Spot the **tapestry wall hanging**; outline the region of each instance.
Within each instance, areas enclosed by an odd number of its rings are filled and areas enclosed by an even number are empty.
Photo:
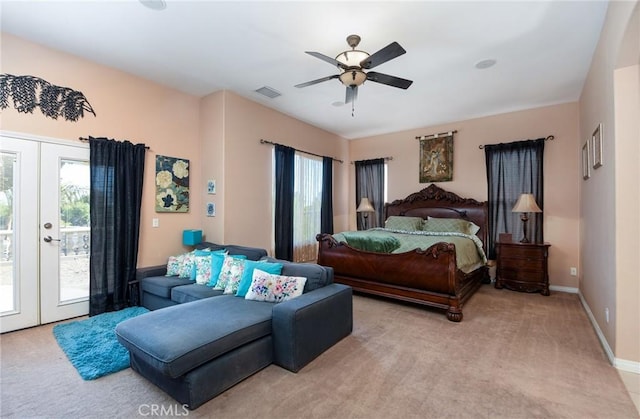
[[[453,175],[453,133],[443,135],[437,134],[428,138],[420,138],[420,153],[419,182],[422,183],[452,181]]]
[[[31,76],[16,76],[9,74],[0,74],[0,109],[6,109],[9,105],[9,101],[11,97],[15,109],[22,113],[33,113],[35,108],[39,107],[45,116],[55,119],[61,116],[70,121],[77,121],[80,117],[84,117],[84,112],[89,112],[96,116],[94,111],[84,95],[80,92],[66,87],[57,86],[37,77]]]
[[[156,158],[156,212],[188,212],[189,208],[189,160],[158,155]]]

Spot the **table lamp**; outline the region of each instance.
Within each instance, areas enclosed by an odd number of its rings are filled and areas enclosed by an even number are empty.
[[[533,195],[531,194],[521,194],[511,212],[517,212],[521,213],[521,219],[523,223],[523,230],[524,238],[519,242],[524,243],[529,243],[530,241],[527,236],[527,223],[529,219],[527,214],[530,212],[538,213],[542,212],[542,211],[537,204]]]
[[[363,213],[365,230],[368,228],[367,224],[369,212],[375,212],[374,208],[370,202],[367,197],[362,197],[360,203],[356,210],[356,212],[361,213]]]
[[[194,246],[201,243],[202,241],[202,230],[198,230],[191,229],[187,230],[183,230],[183,245],[188,246]]]

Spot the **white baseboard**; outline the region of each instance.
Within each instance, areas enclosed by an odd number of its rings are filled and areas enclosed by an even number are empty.
[[[558,286],[554,285],[550,285],[549,288],[552,291],[564,292],[567,293],[578,294],[579,292],[578,288],[572,287]]]
[[[616,369],[637,374],[640,374],[640,362],[632,361],[616,358],[603,333],[594,317],[592,311],[581,293],[578,289],[578,294],[583,307],[592,325],[609,361]]]

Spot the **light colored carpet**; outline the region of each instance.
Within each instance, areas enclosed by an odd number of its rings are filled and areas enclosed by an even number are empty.
[[[608,362],[576,295],[554,292],[550,297],[520,293],[483,286],[465,306],[463,323],[448,322],[442,312],[363,296],[354,296],[354,332],[296,374],[272,365],[195,410],[188,412],[188,417],[239,418],[607,418],[637,418],[638,414],[617,372]],[[83,381],[55,343],[50,325],[1,335],[0,415],[4,418],[13,417],[117,418],[164,416],[186,417],[186,413],[174,400],[130,369],[92,381]]]

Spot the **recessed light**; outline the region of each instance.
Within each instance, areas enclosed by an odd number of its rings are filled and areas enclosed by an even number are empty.
[[[165,0],[139,0],[141,4],[150,9],[160,11],[166,9],[166,4]]]
[[[488,59],[480,61],[474,65],[478,69],[485,69],[494,66],[497,62],[497,60],[493,59]]]
[[[339,107],[344,106],[345,103],[341,101],[336,101],[331,104],[331,105],[335,107]]]

